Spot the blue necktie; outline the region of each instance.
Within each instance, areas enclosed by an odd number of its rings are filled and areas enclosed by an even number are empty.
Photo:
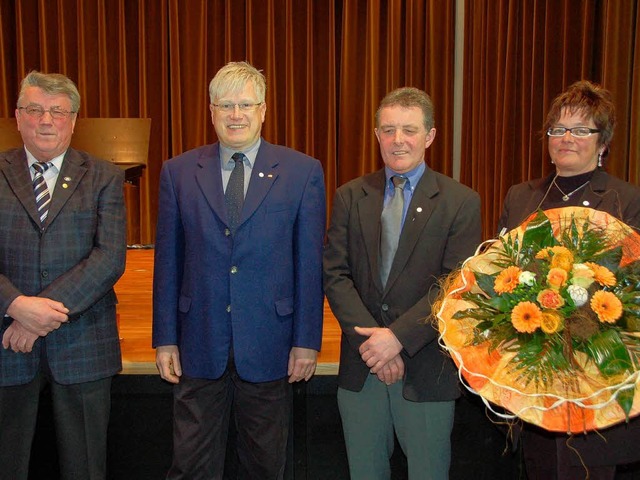
[[[399,176],[393,176],[392,179],[394,186],[394,195],[383,210],[381,216],[380,268],[380,276],[383,287],[385,288],[397,248],[402,227],[402,219],[404,208],[404,187],[407,179]]]
[[[225,193],[225,201],[229,223],[229,228],[234,235],[240,219],[244,198],[244,163],[243,165],[244,155],[238,152],[231,157],[235,162],[234,168],[230,176]]]
[[[44,178],[44,172],[51,167],[51,163],[34,162],[33,166],[35,173],[33,180],[33,187],[35,195],[37,209],[41,224],[44,224],[48,214],[49,205],[51,201],[50,193],[46,182]]]

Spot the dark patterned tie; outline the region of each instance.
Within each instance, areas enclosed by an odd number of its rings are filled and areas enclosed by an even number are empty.
[[[398,245],[400,233],[402,228],[402,219],[404,207],[404,195],[403,191],[407,179],[399,176],[393,176],[392,179],[394,186],[394,195],[384,209],[381,215],[381,228],[380,259],[380,276],[383,287],[385,287],[391,268]]]
[[[235,166],[230,176],[225,193],[225,201],[229,223],[230,231],[234,234],[240,219],[244,198],[244,164],[243,166],[244,155],[238,152],[231,157],[235,162]]]
[[[33,185],[38,213],[41,223],[44,224],[48,214],[49,205],[51,201],[50,193],[46,182],[44,178],[44,172],[51,167],[51,163],[34,162],[33,166],[35,173],[33,180]]]

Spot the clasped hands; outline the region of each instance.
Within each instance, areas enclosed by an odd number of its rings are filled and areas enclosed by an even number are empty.
[[[355,327],[355,333],[369,338],[358,348],[362,359],[370,369],[370,372],[377,375],[378,379],[388,385],[390,385],[402,379],[404,374],[404,362],[400,354],[403,347],[395,335],[390,329],[378,327],[373,328]]]
[[[35,342],[39,336],[44,336],[60,327],[63,323],[67,322],[69,309],[60,302],[46,298],[36,297],[29,297],[22,295],[16,298],[7,309],[7,313],[13,320],[3,335],[2,340],[3,349],[10,349],[15,352],[27,353],[31,351]]]

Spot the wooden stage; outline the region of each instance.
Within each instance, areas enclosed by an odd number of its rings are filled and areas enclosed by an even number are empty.
[[[153,255],[154,251],[150,249],[128,249],[127,254],[127,263],[125,272],[115,287],[119,302],[117,309],[123,361],[123,374],[158,374],[155,364],[155,351],[151,346]],[[339,359],[340,337],[340,328],[325,299],[323,338],[321,351],[319,355],[316,375],[336,375]]]

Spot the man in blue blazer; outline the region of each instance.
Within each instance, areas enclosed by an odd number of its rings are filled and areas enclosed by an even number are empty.
[[[105,479],[107,428],[109,418],[111,377],[122,368],[116,320],[116,299],[113,286],[124,271],[126,250],[126,227],[123,188],[124,172],[115,165],[69,147],[80,103],[80,96],[74,83],[64,75],[30,72],[22,82],[15,115],[24,146],[0,154],[0,303],[2,348],[0,352],[0,478],[19,480],[27,478],[31,445],[36,422],[40,390],[46,385],[51,391],[61,474],[63,479]]]
[[[269,144],[259,136],[266,113],[264,76],[248,63],[232,62],[220,69],[209,85],[211,119],[220,143],[194,149],[166,162],[162,168],[155,254],[153,344],[160,376],[174,385],[174,455],[168,479],[222,479],[230,411],[238,431],[239,478],[281,478],[284,470],[290,411],[292,382],[309,379],[315,371],[317,352],[321,346],[323,302],[321,258],[325,226],[325,193],[322,168],[318,161],[288,148]]]
[[[385,168],[347,183],[336,191],[324,260],[326,295],[342,329],[338,398],[352,480],[388,480],[395,433],[407,458],[410,479],[447,479],[450,459],[450,435],[453,423],[454,401],[460,395],[454,364],[438,346],[437,331],[432,324],[431,306],[438,293],[438,279],[473,253],[481,238],[480,199],[477,193],[452,179],[430,169],[425,162],[425,151],[435,139],[433,106],[427,94],[415,88],[401,88],[389,93],[382,101],[376,114],[376,134]],[[388,212],[398,205],[394,232],[397,249],[389,248]]]

